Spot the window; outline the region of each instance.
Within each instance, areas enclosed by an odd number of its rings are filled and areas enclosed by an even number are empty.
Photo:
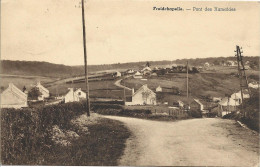
[[[78,92],[78,95],[81,95],[81,92]]]

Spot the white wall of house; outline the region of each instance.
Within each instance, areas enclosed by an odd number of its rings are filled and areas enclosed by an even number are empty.
[[[76,96],[80,97],[78,98],[81,99],[86,99],[86,93],[81,90],[81,88],[78,89],[74,92]]]
[[[132,102],[126,102],[126,105],[147,105],[145,104],[150,105],[156,105],[156,94],[151,90],[146,86],[148,85],[144,85],[132,95]]]
[[[162,89],[159,85],[156,89],[156,92],[162,92]]]
[[[50,95],[49,90],[46,88],[42,86],[40,82],[39,81],[36,85],[37,89],[38,88],[42,95],[38,97],[38,100],[44,100],[44,98],[48,98]]]
[[[79,101],[79,97],[75,94],[73,88],[69,88],[69,92],[64,96],[65,103]]]
[[[28,107],[27,100],[27,95],[20,90],[12,84],[9,84],[9,87],[4,91],[2,93],[0,97],[0,100],[1,108],[16,108],[16,109],[24,107]]]

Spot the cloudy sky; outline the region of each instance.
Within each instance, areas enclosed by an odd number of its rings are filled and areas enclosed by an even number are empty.
[[[182,2],[167,1],[161,2],[149,0],[115,0],[111,1],[105,0],[86,0],[86,29],[88,60],[89,64],[105,64],[141,61],[172,60],[184,58],[196,58],[230,56],[234,56],[234,50],[236,45],[242,45],[245,56],[259,56],[260,50],[260,9],[259,11],[260,3],[256,2]],[[71,65],[83,65],[82,25],[81,10],[78,5],[81,0],[1,0],[1,59],[16,60],[41,61],[45,61],[53,63]],[[229,7],[236,8],[236,12],[198,12],[192,11],[193,7]],[[185,11],[159,11],[153,10],[153,7],[181,7]]]

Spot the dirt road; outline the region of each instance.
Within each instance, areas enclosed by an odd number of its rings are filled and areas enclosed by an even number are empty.
[[[121,88],[125,88],[127,90],[133,90],[125,86],[121,85],[121,83],[122,79],[118,79],[120,80],[117,80],[114,84],[119,87]],[[126,78],[127,78],[127,77],[126,76]]]
[[[164,122],[154,121],[132,118],[109,116],[105,116],[108,118],[118,120],[124,122],[126,125],[133,133],[132,137],[127,140],[126,147],[124,154],[119,161],[119,165],[124,166],[149,166],[147,165],[179,166],[183,165],[188,166],[255,166],[259,163],[259,138],[257,134],[240,126],[234,120],[226,120],[214,118],[196,119],[186,120],[174,122]]]

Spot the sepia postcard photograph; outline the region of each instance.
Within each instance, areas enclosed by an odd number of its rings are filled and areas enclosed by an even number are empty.
[[[9,166],[156,166],[259,166],[259,126],[259,93],[260,19],[260,1],[203,1],[143,0],[1,0],[0,108],[0,125],[1,130],[0,165]]]

